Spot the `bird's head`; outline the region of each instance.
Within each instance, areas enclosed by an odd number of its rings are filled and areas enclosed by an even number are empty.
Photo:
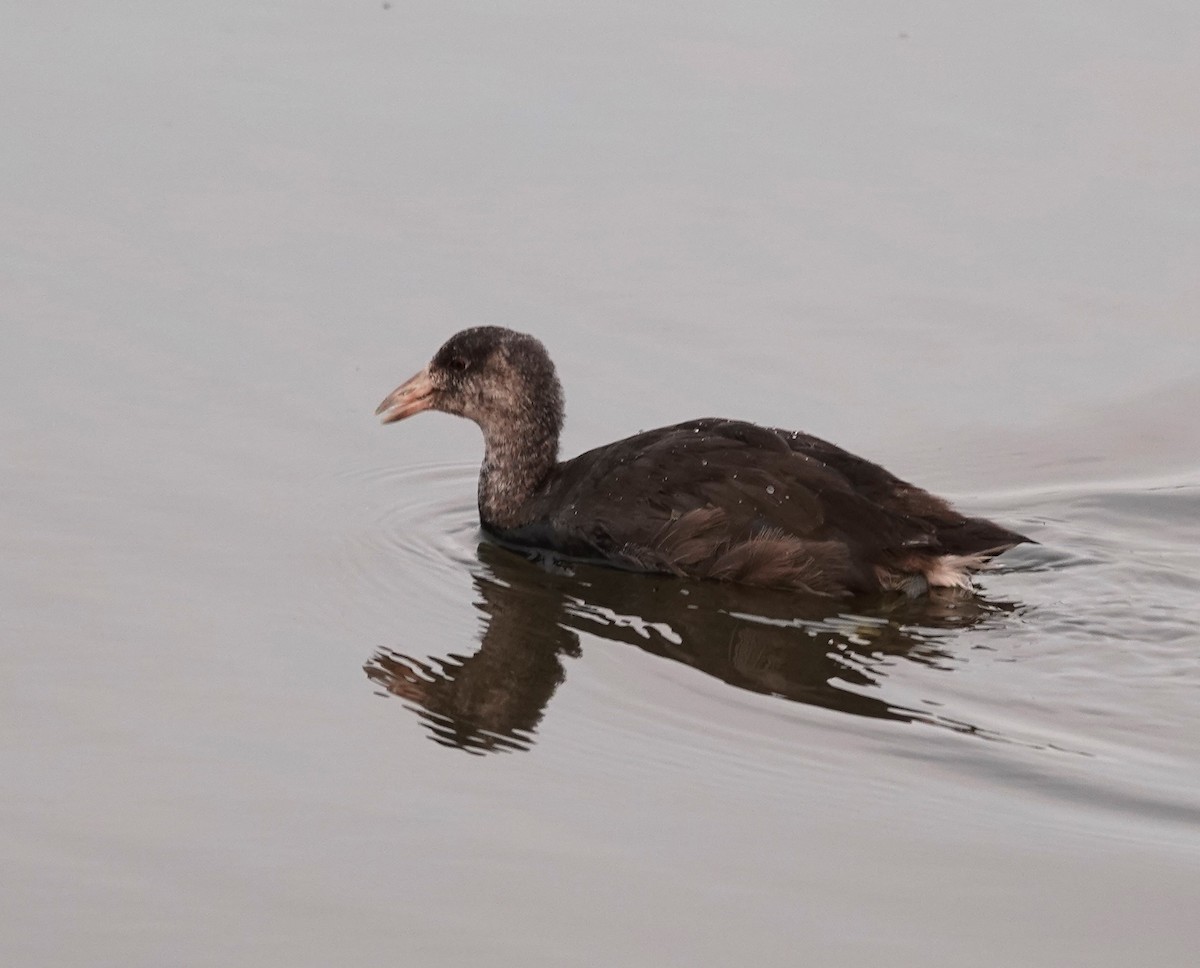
[[[427,365],[386,397],[376,410],[383,423],[393,423],[425,410],[436,410],[462,416],[477,423],[485,433],[535,424],[552,427],[555,438],[562,424],[562,395],[553,364],[542,344],[534,337],[500,327],[479,327],[460,331],[445,342]]]

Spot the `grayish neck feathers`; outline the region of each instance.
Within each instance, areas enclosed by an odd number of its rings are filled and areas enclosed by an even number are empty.
[[[478,504],[482,522],[495,528],[510,529],[526,523],[525,506],[556,465],[563,414],[562,391],[552,363],[539,341],[515,333],[497,348],[478,377],[480,401],[465,414],[479,424],[485,439],[485,455],[478,483]]]

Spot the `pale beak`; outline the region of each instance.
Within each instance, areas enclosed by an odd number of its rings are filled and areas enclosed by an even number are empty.
[[[432,407],[436,390],[430,378],[428,366],[397,388],[385,398],[376,410],[376,415],[380,416],[384,424],[395,422]]]

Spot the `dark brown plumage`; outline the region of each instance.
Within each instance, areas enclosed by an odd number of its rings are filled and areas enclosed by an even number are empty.
[[[459,332],[442,346],[427,367],[388,396],[376,411],[388,423],[430,408],[468,417],[483,429],[486,451],[479,478],[478,501],[482,528],[502,543],[631,569],[781,588],[830,596],[897,590],[916,595],[933,586],[969,586],[969,574],[994,556],[1029,539],[983,518],[964,517],[943,500],[830,443],[807,434],[765,428],[742,421],[705,418],[641,433],[557,463],[563,412],[561,389],[545,348],[535,338],[496,326]]]

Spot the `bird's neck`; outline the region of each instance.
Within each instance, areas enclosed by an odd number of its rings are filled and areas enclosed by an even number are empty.
[[[557,463],[558,443],[558,427],[551,422],[530,419],[507,423],[497,428],[483,427],[486,448],[478,485],[478,505],[481,519],[486,526],[506,530],[525,524],[534,515],[528,505]]]

